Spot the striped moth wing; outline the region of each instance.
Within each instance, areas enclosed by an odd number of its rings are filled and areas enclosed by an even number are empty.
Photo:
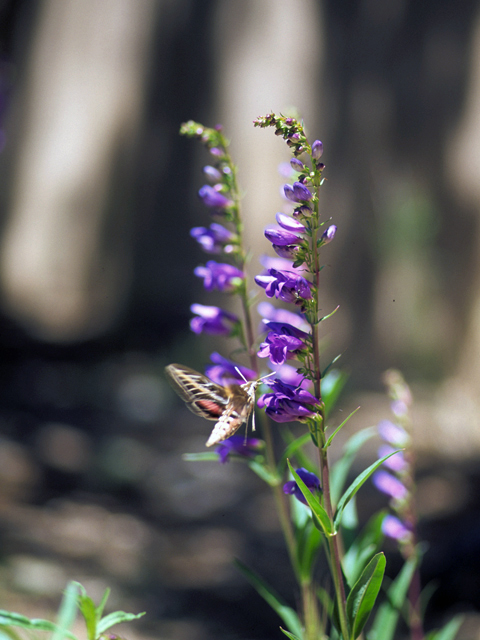
[[[194,413],[207,419],[217,421],[205,446],[211,446],[217,444],[234,434],[244,422],[247,422],[254,404],[257,381],[253,381],[240,385],[233,385],[224,387],[215,383],[202,374],[183,365],[173,364],[166,367],[166,372],[174,389],[186,403],[188,408]]]

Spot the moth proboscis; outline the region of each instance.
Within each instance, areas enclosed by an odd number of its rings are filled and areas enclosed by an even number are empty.
[[[235,384],[224,386],[215,383],[204,375],[186,366],[177,364],[171,364],[166,367],[166,372],[174,389],[186,403],[188,408],[194,413],[207,419],[217,421],[206,443],[207,447],[215,445],[235,434],[242,424],[247,422],[254,406],[256,389],[261,380],[249,381],[239,385]]]

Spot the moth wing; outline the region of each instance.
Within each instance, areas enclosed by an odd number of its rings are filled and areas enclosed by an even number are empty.
[[[166,371],[169,380],[173,388],[177,393],[186,403],[189,410],[195,414],[210,420],[217,420],[223,413],[228,401],[228,395],[224,387],[213,382],[201,373],[182,365],[172,364],[166,367]]]

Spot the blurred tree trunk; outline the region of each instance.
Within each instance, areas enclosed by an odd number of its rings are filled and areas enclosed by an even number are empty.
[[[15,123],[19,149],[15,160],[10,211],[3,238],[1,256],[1,274],[4,308],[35,335],[51,341],[71,341],[94,336],[109,326],[118,309],[129,280],[128,219],[131,215],[132,163],[135,157],[137,135],[142,115],[145,73],[153,30],[156,3],[152,0],[45,0],[42,4],[26,77],[19,101],[12,108],[21,114]]]

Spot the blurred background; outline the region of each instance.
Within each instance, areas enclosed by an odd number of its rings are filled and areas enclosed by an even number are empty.
[[[183,462],[182,452],[203,450],[210,425],[187,412],[165,383],[163,366],[174,361],[202,370],[213,349],[229,355],[221,343],[193,337],[188,328],[191,303],[224,304],[221,297],[207,296],[192,269],[205,259],[189,235],[190,227],[209,224],[209,214],[196,197],[207,155],[199,144],[178,137],[180,123],[191,118],[210,126],[223,123],[240,171],[248,246],[252,248],[251,276],[260,271],[259,256],[271,250],[262,232],[280,206],[278,164],[289,159],[284,143],[270,131],[252,128],[256,116],[297,108],[313,138],[324,141],[326,172],[322,209],[339,228],[334,242],[325,249],[324,296],[326,313],[340,303],[340,311],[327,323],[327,359],[340,353],[351,378],[338,408],[345,411],[362,404],[349,432],[389,416],[380,376],[387,367],[400,367],[415,393],[415,446],[418,453],[420,533],[428,543],[421,579],[436,588],[427,613],[427,625],[438,625],[460,610],[467,614],[461,638],[480,638],[480,261],[480,5],[472,0],[294,0],[0,0],[0,607],[42,617],[55,609],[67,580],[79,579],[96,599],[107,585],[112,587],[111,607],[149,613],[127,636],[179,640],[279,638],[278,619],[231,565],[235,556],[254,567],[288,599],[293,585],[269,493],[242,465]],[[385,502],[367,487],[359,500],[363,519]],[[392,547],[388,569],[393,576],[400,563]],[[373,445],[358,465],[375,457]]]

